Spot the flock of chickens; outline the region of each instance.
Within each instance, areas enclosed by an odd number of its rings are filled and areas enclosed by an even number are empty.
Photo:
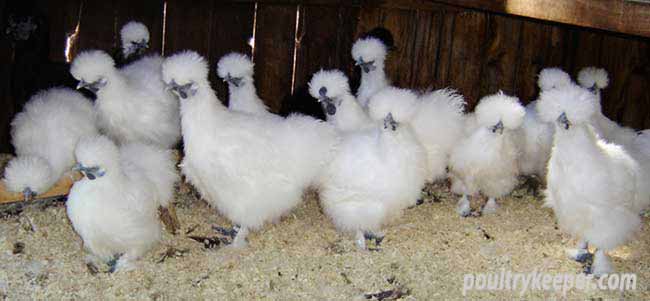
[[[318,190],[323,210],[340,231],[353,234],[358,247],[365,249],[367,240],[382,241],[382,228],[417,202],[426,183],[451,179],[451,191],[460,195],[457,210],[462,217],[471,214],[471,200],[478,197],[488,198],[481,210],[486,214],[498,210],[497,200],[514,190],[519,175],[535,175],[546,180],[545,203],[553,209],[562,228],[581,241],[577,249],[569,253],[576,261],[589,258],[588,243],[595,247],[592,271],[597,277],[614,271],[605,252],[627,242],[641,225],[641,213],[650,201],[650,131],[637,133],[612,121],[601,114],[600,91],[609,84],[605,70],[587,67],[579,73],[577,85],[566,72],[556,68],[543,69],[539,75],[540,96],[524,108],[516,97],[499,93],[481,98],[473,113],[465,113],[464,97],[451,89],[420,92],[391,86],[383,67],[392,42],[370,32],[355,42],[351,55],[362,72],[361,84],[354,96],[344,73],[337,70],[320,70],[309,81],[309,92],[323,106],[327,122],[296,113],[284,118],[271,113],[257,94],[253,79],[254,65],[247,56],[232,52],[219,60],[216,72],[229,86],[229,107],[224,106],[210,86],[208,62],[194,51],[184,51],[165,58],[158,55],[144,55],[150,35],[143,23],[130,22],[121,29],[123,55],[129,63],[118,67],[112,57],[100,50],[83,51],[73,60],[70,71],[80,86],[97,94],[94,104],[75,90],[54,87],[34,95],[12,122],[12,140],[17,156],[6,167],[4,180],[8,190],[24,193],[26,199],[47,191],[57,180],[75,169],[85,176],[73,185],[67,200],[67,215],[89,254],[87,260],[92,263],[111,263],[113,270],[127,270],[162,237],[157,208],[168,208],[179,178],[171,151],[182,139],[184,155],[180,168],[186,180],[196,188],[202,197],[236,225],[231,229],[219,229],[232,237],[232,246],[245,247],[247,234],[283,217],[302,201],[303,192],[310,187]]]

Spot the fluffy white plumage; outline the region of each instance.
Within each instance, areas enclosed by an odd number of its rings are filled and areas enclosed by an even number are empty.
[[[268,108],[257,94],[253,79],[254,69],[254,65],[248,56],[238,53],[229,53],[221,58],[218,63],[217,70],[218,76],[228,83],[229,91],[229,109],[234,111],[243,112],[254,114],[270,114]]]
[[[382,226],[399,216],[405,208],[415,204],[425,183],[426,171],[426,157],[425,150],[417,140],[408,124],[397,124],[394,129],[390,122],[378,128],[351,132],[346,135],[335,158],[326,170],[320,194],[324,211],[331,218],[338,229],[342,231],[356,233],[357,243],[361,248],[365,248],[364,232],[379,232]]]
[[[166,206],[172,197],[174,184],[178,179],[171,153],[156,147],[139,143],[127,144],[120,149],[111,140],[104,136],[96,135],[81,139],[75,151],[80,170],[87,176],[74,184],[71,190],[66,204],[68,216],[75,230],[82,239],[85,249],[90,252],[92,261],[100,260],[107,263],[121,254],[114,267],[116,271],[133,269],[133,263],[154,246],[161,238],[161,226],[158,219],[157,209],[161,205]]]
[[[463,208],[470,209],[466,195],[474,195],[481,193],[490,198],[490,206],[495,206],[494,200],[510,193],[514,188],[517,182],[518,168],[518,150],[515,143],[515,131],[523,122],[525,110],[516,97],[512,97],[499,92],[499,93],[482,98],[473,113],[474,125],[473,130],[457,144],[452,153],[450,161],[450,167],[453,190],[464,195],[459,202],[459,210]],[[467,215],[468,211],[462,209],[460,214]]]
[[[369,114],[373,120],[380,120],[390,112],[398,122],[408,123],[413,129],[418,140],[425,148],[427,155],[427,181],[436,181],[446,178],[449,158],[454,147],[464,134],[465,119],[464,112],[465,100],[453,89],[443,89],[430,92],[420,96],[409,90],[390,87],[375,94],[371,99],[369,105]]]
[[[85,135],[97,134],[97,129],[95,125],[95,116],[91,102],[78,92],[67,88],[53,88],[39,92],[31,97],[21,113],[16,115],[11,124],[12,143],[17,155],[9,164],[5,171],[5,183],[11,192],[24,192],[27,187],[34,193],[39,194],[46,192],[67,172],[72,168],[75,162],[74,153],[74,148],[78,140]]]
[[[310,95],[318,100],[324,108],[326,115],[327,121],[336,127],[339,131],[354,131],[364,129],[373,126],[372,122],[367,114],[350,91],[348,79],[343,72],[336,70],[321,70],[315,73],[309,83],[309,91]]]
[[[559,68],[554,67],[541,70],[538,76],[538,85],[542,92],[550,89],[563,87],[572,83],[571,77],[566,72]]]
[[[598,89],[598,90],[606,88],[609,84],[609,80],[607,72],[605,69],[593,67],[587,67],[580,70],[578,77],[578,83],[583,87],[590,89]]]
[[[144,57],[118,70],[112,58],[102,51],[93,50],[80,53],[74,60],[71,66],[71,74],[79,81],[81,86],[87,86],[97,94],[95,105],[99,129],[119,144],[134,142],[150,143],[165,148],[170,148],[176,145],[180,139],[180,128],[178,100],[165,88],[161,78],[162,57],[156,55]]]
[[[203,197],[234,223],[242,226],[232,244],[243,247],[248,230],[260,229],[265,223],[275,221],[288,212],[301,201],[303,191],[310,185],[316,184],[322,168],[331,160],[339,139],[337,132],[331,125],[306,116],[292,115],[284,119],[265,116],[244,114],[227,110],[218,99],[207,80],[207,62],[195,52],[187,51],[168,57],[163,66],[163,77],[166,83],[177,83],[175,90],[181,98],[181,116],[185,155],[182,164],[182,171]]]
[[[526,112],[523,123],[517,133],[520,152],[520,172],[524,175],[535,175],[544,178],[546,173],[546,168],[552,145],[552,139],[554,131],[553,125],[542,121],[539,117],[536,108],[537,101],[533,101],[525,107]],[[545,68],[540,73],[538,77],[538,85],[541,91],[564,87],[572,84],[570,76],[565,72],[558,68]]]
[[[390,85],[390,81],[388,80],[384,71],[386,58],[388,50],[386,45],[379,39],[374,37],[359,38],[353,45],[352,50],[352,57],[360,68],[362,72],[361,83],[357,92],[357,99],[363,108],[367,107],[369,100],[374,94]]]
[[[520,173],[524,175],[536,175],[544,179],[546,173],[546,168],[548,160],[550,156],[554,131],[554,127],[550,124],[542,121],[539,117],[536,110],[536,105],[537,101],[533,101],[525,107],[525,115],[524,120],[517,134],[519,143],[520,157],[519,161]]]
[[[648,185],[642,179],[638,163],[620,146],[607,143],[600,139],[590,124],[593,114],[598,112],[598,100],[594,94],[583,88],[572,85],[562,88],[543,92],[537,105],[538,110],[543,120],[555,124],[554,144],[548,166],[546,197],[546,204],[553,209],[561,227],[572,235],[594,245],[598,250],[593,262],[592,271],[596,276],[611,272],[611,265],[604,253],[626,242],[640,225],[639,211],[648,205],[648,197],[639,186]]]
[[[150,34],[148,28],[142,23],[134,21],[130,21],[121,28],[120,33],[123,57],[127,58],[140,53],[144,51],[148,46],[150,38]]]

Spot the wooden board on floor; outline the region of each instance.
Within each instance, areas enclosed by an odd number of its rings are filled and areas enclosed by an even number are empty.
[[[82,174],[74,172],[68,175],[64,175],[50,190],[45,193],[38,195],[34,198],[35,200],[66,196],[74,183],[82,178]],[[0,181],[0,204],[25,201],[22,193],[13,193],[7,190],[5,185],[3,181]]]

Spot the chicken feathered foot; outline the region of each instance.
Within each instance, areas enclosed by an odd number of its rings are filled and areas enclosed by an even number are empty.
[[[596,249],[593,258],[593,262],[590,269],[586,272],[592,274],[596,277],[599,278],[608,274],[612,273],[614,270],[610,261],[607,255],[604,251],[600,249]]]
[[[481,213],[485,215],[488,214],[495,214],[499,206],[498,205],[496,202],[495,198],[489,198],[485,205],[484,205],[482,210]]]
[[[567,250],[567,254],[569,258],[578,262],[583,263],[587,262],[588,260],[592,258],[592,254],[588,252],[588,244],[585,240],[581,240],[575,249],[571,249]]]
[[[470,202],[467,195],[464,195],[459,199],[456,210],[461,217],[467,217],[471,214],[471,209]]]
[[[249,233],[249,230],[245,227],[241,227],[237,232],[237,233],[232,242],[232,247],[237,248],[242,248],[246,247],[248,243],[246,239]]]
[[[241,227],[236,225],[231,228],[225,228],[218,226],[212,226],[213,230],[224,236],[228,237],[232,240],[234,240],[238,233]]]

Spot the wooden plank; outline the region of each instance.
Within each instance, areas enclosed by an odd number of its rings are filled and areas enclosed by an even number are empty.
[[[566,56],[568,44],[567,38],[568,32],[565,28],[538,22],[524,22],[522,28],[515,83],[515,90],[517,95],[524,104],[536,99],[538,95],[537,76],[542,69],[548,67],[559,67],[568,70]]]
[[[46,1],[47,13],[49,28],[49,44],[50,42],[49,60],[55,62],[66,62],[65,49],[68,36],[74,33],[76,27],[79,21],[81,5],[82,0],[63,0],[61,1]]]
[[[483,57],[482,68],[483,68],[480,83],[480,95],[483,96],[493,94],[501,90],[510,95],[515,95],[514,91],[516,72],[516,65],[519,46],[522,22],[521,20],[510,17],[498,15],[490,15],[489,17],[486,50]]]
[[[45,199],[66,196],[74,183],[82,178],[82,174],[76,172],[69,174],[65,175],[48,191],[42,194],[38,195],[34,198],[36,200],[41,199]],[[4,184],[4,182],[0,181],[0,204],[24,201],[23,193],[13,193],[7,190]]]
[[[116,9],[112,1],[84,1],[82,8],[78,44],[78,51],[82,51],[92,49],[97,49],[112,53],[119,43],[117,43],[118,31],[116,27]]]
[[[589,27],[630,34],[650,37],[650,5],[646,4],[622,0],[428,0],[428,1],[500,13],[504,13],[567,24]]]
[[[252,48],[248,44],[253,35],[253,31],[255,10],[255,3],[224,3],[215,8],[212,17],[213,22],[212,27],[211,40],[219,42],[211,45],[209,60],[211,68],[209,78],[221,101],[227,104],[228,96],[228,91],[226,83],[219,79],[216,72],[216,65],[219,59],[224,55],[231,52],[238,52],[246,54],[250,56]]]
[[[468,110],[472,110],[478,101],[480,95],[481,63],[484,51],[486,36],[487,16],[485,13],[468,11],[459,13],[455,15],[455,24],[453,32],[453,41],[451,47],[451,52],[447,79],[449,86],[458,90],[465,98]]]
[[[632,67],[628,76],[624,82],[624,86],[619,103],[623,106],[617,112],[617,121],[624,125],[640,130],[650,128],[650,94],[647,89],[650,85],[650,72],[647,67],[643,67],[643,65],[637,65]],[[606,103],[612,99],[607,98]],[[645,62],[645,66],[648,66],[648,62]]]
[[[604,33],[581,29],[571,30],[571,35],[570,42],[572,46],[568,49],[567,55],[570,56],[571,68],[566,71],[573,75],[575,77],[582,68],[592,66],[600,67],[600,60],[602,48],[602,44]]]
[[[167,7],[166,32],[164,55],[170,55],[179,51],[191,49],[206,57],[209,57],[211,42],[212,15],[213,11],[214,1],[206,0],[193,1],[189,6],[187,1],[175,0],[167,0]]]
[[[352,73],[354,66],[350,53],[359,10],[346,5],[335,6],[329,5],[305,5],[300,7],[300,22],[298,28],[298,37],[295,50],[296,54],[295,82],[293,95],[284,101],[280,114],[285,115],[291,112],[298,112],[320,118],[325,118],[321,105],[308,93],[308,83],[314,73],[321,69],[338,69],[348,74]]]
[[[425,89],[434,88],[436,77],[436,72],[439,61],[438,57],[440,48],[441,31],[443,19],[443,11],[434,11],[418,10],[416,13],[416,34],[413,63],[411,67],[412,71],[412,80],[409,86],[420,89]]]
[[[626,125],[639,127],[643,125],[644,116],[636,116],[635,110],[641,110],[642,101],[643,95],[648,94],[647,89],[636,89],[638,83],[648,71],[646,70],[648,65],[648,42],[629,38],[611,35],[603,36],[603,51],[601,54],[601,67],[608,71],[610,79],[609,87],[603,90],[602,107],[603,113],[610,118]],[[635,89],[630,90],[633,85]]]
[[[416,11],[412,10],[392,9],[384,9],[382,16],[382,25],[392,33],[395,43],[396,50],[389,52],[386,62],[386,74],[392,81],[394,85],[401,87],[410,87],[411,83],[414,57],[414,50],[416,39]]]
[[[449,71],[452,60],[452,46],[454,39],[454,32],[456,16],[456,13],[444,10],[442,14],[442,18],[439,37],[439,42],[438,61],[436,69],[435,87],[438,88],[448,87],[450,85],[449,78]]]
[[[259,4],[257,12],[255,51],[255,62],[257,78],[262,80],[258,81],[257,86],[259,94],[273,112],[278,112],[281,108],[283,99],[291,94],[293,69],[293,58],[295,42],[295,31],[297,6],[291,5]]]
[[[137,1],[127,0],[114,1],[116,9],[116,14],[117,46],[121,48],[121,43],[119,33],[123,25],[130,21],[137,21],[145,24],[148,28],[150,33],[149,52],[152,53],[161,53],[162,49],[163,16],[164,0],[141,0]]]

